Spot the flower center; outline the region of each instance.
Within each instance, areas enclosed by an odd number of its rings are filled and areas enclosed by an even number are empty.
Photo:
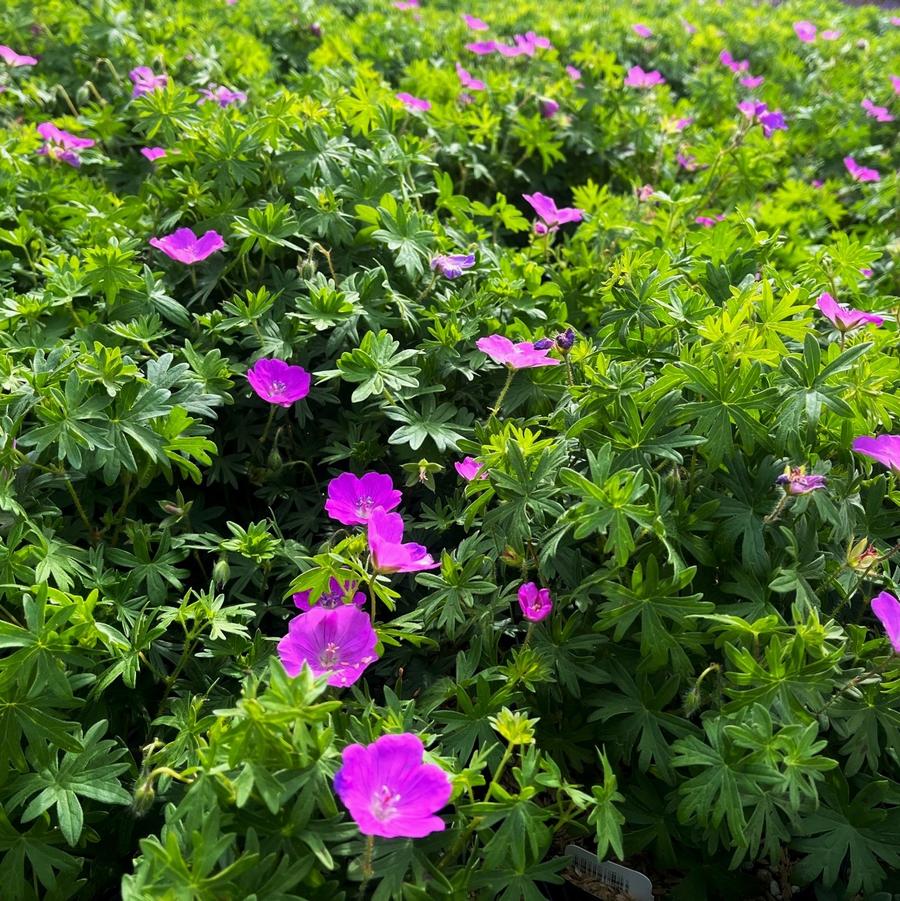
[[[284,393],[286,387],[284,383],[279,381],[272,381],[270,388],[272,394],[279,395]]]
[[[367,516],[370,514],[374,504],[374,499],[370,496],[359,496],[356,501],[356,511],[359,516]]]
[[[340,651],[338,647],[334,642],[329,642],[319,655],[319,663],[324,668],[333,668],[339,663],[340,655]]]
[[[399,793],[394,794],[388,786],[382,785],[380,789],[375,792],[372,798],[371,805],[371,813],[377,819],[383,822],[395,816],[397,811],[396,809],[401,797]]]

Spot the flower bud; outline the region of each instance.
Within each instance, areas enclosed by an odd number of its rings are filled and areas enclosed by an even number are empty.
[[[308,25],[308,30],[311,35],[316,38],[322,38],[322,28],[320,24],[315,22]]]
[[[556,336],[556,345],[561,351],[566,352],[570,350],[574,344],[576,335],[574,330],[571,328],[566,329],[568,330]]]
[[[212,575],[213,579],[218,585],[222,585],[226,583],[230,577],[230,565],[224,555],[219,558],[214,566]]]
[[[540,339],[534,343],[534,348],[538,350],[546,350],[552,348],[554,344],[553,340],[545,337]]]

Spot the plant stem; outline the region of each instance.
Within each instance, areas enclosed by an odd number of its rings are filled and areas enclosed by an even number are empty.
[[[70,479],[64,475],[63,477],[67,488],[82,521],[85,526],[92,541],[95,533],[92,525],[85,511]]]
[[[269,406],[270,408],[268,418],[262,435],[260,439],[260,444],[265,444],[267,439],[274,419],[275,409],[275,404]]]
[[[372,867],[372,860],[374,849],[374,843],[375,839],[374,835],[367,835],[365,846],[361,861],[361,872],[363,877],[363,881],[366,882],[374,876],[374,871]]]
[[[491,411],[492,415],[496,416],[499,412],[503,401],[510,387],[516,371],[516,370],[509,367],[507,377],[495,404]]]

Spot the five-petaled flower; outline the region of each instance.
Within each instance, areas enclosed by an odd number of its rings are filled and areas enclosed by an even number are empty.
[[[666,83],[665,79],[658,70],[653,70],[646,73],[641,66],[633,66],[629,69],[624,82],[625,86],[641,88],[648,88]]]
[[[289,364],[281,359],[262,358],[256,361],[247,372],[247,378],[253,391],[262,399],[272,404],[288,408],[309,394],[311,380],[311,376],[303,367]]]
[[[733,72],[738,73],[748,71],[750,64],[748,58],[740,61],[734,59],[733,55],[727,49],[720,52],[719,61]]]
[[[558,365],[561,361],[548,356],[549,348],[540,349],[535,347],[534,343],[525,341],[516,343],[503,336],[497,334],[480,338],[476,342],[476,347],[496,362],[515,370],[519,369]]]
[[[341,767],[334,775],[334,790],[363,834],[388,838],[420,838],[445,829],[445,822],[435,814],[449,802],[452,791],[451,779],[441,767],[423,761],[424,747],[419,737],[409,733],[382,736],[370,745],[353,744],[343,750]]]
[[[354,684],[369,664],[378,659],[375,649],[378,639],[368,616],[353,605],[343,605],[332,608],[316,605],[308,611],[290,619],[287,635],[278,642],[278,653],[287,673],[292,676],[298,675],[305,663],[315,676],[327,675],[327,685],[345,687]]]
[[[463,87],[473,91],[484,91],[486,88],[486,83],[482,80],[473,77],[458,61],[455,65],[457,74]]]
[[[431,269],[449,279],[455,279],[462,275],[464,271],[472,268],[475,264],[475,254],[458,254],[440,255],[440,254],[433,257],[430,262]]]
[[[369,548],[374,568],[378,573],[413,572],[436,568],[440,566],[422,545],[415,543],[402,543],[404,524],[400,514],[387,512],[378,506],[369,516],[367,532]]]
[[[817,28],[813,23],[803,20],[794,23],[793,27],[796,34],[800,41],[806,43],[810,43],[815,41],[817,33]]]
[[[467,456],[461,461],[454,462],[454,467],[459,476],[467,481],[471,481],[475,479],[486,479],[488,476],[487,468],[473,457]]]
[[[518,601],[524,617],[531,622],[539,622],[548,616],[554,607],[549,589],[540,588],[532,581],[521,585],[518,590]]]
[[[45,141],[36,153],[63,162],[74,167],[80,166],[81,160],[78,151],[95,146],[96,142],[92,139],[78,137],[59,128],[51,122],[43,122],[38,125],[36,130]]]
[[[861,101],[861,106],[866,112],[869,117],[873,118],[882,123],[886,123],[894,121],[894,117],[886,107],[876,105],[869,99],[867,98]]]
[[[168,83],[168,76],[165,74],[155,74],[152,69],[146,66],[139,66],[129,72],[129,77],[133,83],[132,97],[135,98],[165,87]]]
[[[856,452],[871,458],[891,469],[895,473],[900,474],[900,435],[883,434],[878,436],[859,436],[852,442],[852,449]]]
[[[750,75],[742,77],[738,82],[744,87],[752,90],[762,85],[765,80],[763,76],[755,76]]]
[[[152,147],[142,148],[140,152],[148,161],[152,162],[165,156],[167,151],[164,148],[156,146],[158,147]]]
[[[852,156],[846,156],[843,161],[852,178],[856,181],[861,182],[875,182],[880,180],[880,174],[876,169],[860,166]]]
[[[807,494],[827,486],[827,481],[825,477],[817,474],[807,474],[805,466],[795,467],[788,466],[782,475],[778,476],[776,483],[789,495],[800,495]]]
[[[351,473],[343,473],[330,481],[327,488],[326,513],[332,518],[345,525],[364,525],[369,521],[374,510],[379,507],[384,511],[391,511],[402,502],[402,492],[394,488],[392,479],[389,475],[373,472],[368,472],[359,477]]]
[[[365,606],[366,596],[362,591],[356,591],[358,583],[354,581],[347,581],[342,583],[331,576],[328,591],[320,594],[314,604],[310,604],[311,590],[295,593],[292,597],[295,606],[303,612],[307,612],[316,607],[327,609],[333,609],[341,606],[349,602],[360,608]]]
[[[816,302],[816,306],[833,324],[839,331],[844,332],[869,324],[877,327],[882,325],[884,321],[881,317],[841,305],[827,292],[823,292]]]
[[[37,65],[38,61],[36,57],[20,54],[5,45],[0,45],[0,58],[8,65],[13,68],[18,67]]]
[[[893,595],[888,592],[884,591],[871,600],[871,609],[883,626],[895,653],[900,654],[900,601]]]
[[[543,226],[543,229],[536,226],[535,230],[539,235],[557,231],[561,224],[583,221],[584,211],[575,207],[567,207],[559,208],[553,198],[540,192],[536,192],[532,194],[522,194],[523,198],[534,210],[540,220],[537,226]]]
[[[189,265],[203,260],[224,247],[224,240],[215,230],[208,230],[202,237],[198,237],[190,228],[183,227],[178,229],[172,234],[161,237],[151,237],[149,244],[161,251],[172,259]]]
[[[488,23],[477,17],[467,14],[463,14],[462,17],[467,27],[474,31],[484,31],[489,29]]]
[[[431,102],[426,99],[419,98],[407,92],[399,92],[394,96],[409,110],[417,110],[426,111],[431,108]]]

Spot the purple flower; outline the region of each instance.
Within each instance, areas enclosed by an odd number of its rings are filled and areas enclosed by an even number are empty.
[[[465,45],[467,50],[478,55],[488,55],[496,52],[498,46],[496,41],[490,40],[492,41],[475,42],[469,43]]]
[[[550,591],[545,588],[540,590],[534,582],[529,582],[521,585],[518,590],[518,601],[524,617],[531,622],[539,622],[549,615],[553,607]]]
[[[699,216],[695,218],[695,223],[707,228],[711,228],[726,218],[725,214],[719,214],[713,217],[703,216]]]
[[[674,121],[673,127],[676,132],[681,132],[695,122],[693,117],[681,117]]]
[[[900,435],[880,435],[875,437],[865,436],[860,436],[853,441],[852,448],[855,452],[865,455],[881,463],[895,472],[900,474]]]
[[[751,90],[761,86],[765,80],[763,76],[754,76],[748,75],[740,79],[739,82],[742,86]]]
[[[639,66],[634,66],[629,69],[626,77],[624,81],[625,86],[641,88],[647,88],[667,83],[658,70],[646,72]]]
[[[860,269],[860,273],[866,278],[870,278],[874,275],[874,270],[865,267]]]
[[[472,457],[468,456],[461,461],[454,462],[454,468],[460,476],[467,481],[471,481],[475,479],[485,479],[489,476],[484,465]]]
[[[467,27],[474,31],[485,31],[489,29],[488,23],[481,19],[468,14],[463,14],[462,17]]]
[[[21,67],[34,65],[38,63],[38,59],[32,56],[19,54],[6,45],[0,45],[0,57],[5,63],[11,67]]]
[[[49,121],[38,124],[36,131],[45,141],[36,153],[63,162],[74,167],[79,167],[81,162],[78,151],[95,145],[96,141],[86,138],[80,138],[59,128]]]
[[[354,581],[349,581],[342,583],[332,577],[329,584],[329,590],[319,596],[314,605],[310,603],[311,590],[301,592],[293,594],[293,601],[296,607],[304,612],[310,611],[314,606],[326,609],[334,609],[344,605],[348,600],[358,607],[364,607],[366,600],[366,595],[362,592],[356,590],[358,583]]]
[[[253,391],[262,399],[272,404],[288,408],[309,394],[311,379],[310,374],[302,367],[289,364],[283,360],[264,358],[256,361],[247,372],[247,378]]]
[[[776,484],[782,487],[788,495],[801,495],[810,493],[818,489],[825,488],[828,482],[824,476],[812,474],[806,474],[805,466],[793,467],[788,466],[783,474],[776,479]]]
[[[445,829],[445,822],[435,814],[450,801],[452,784],[446,772],[437,765],[423,762],[424,746],[418,737],[408,732],[397,735],[384,735],[368,746],[353,744],[345,748],[342,754],[342,766],[334,776],[334,790],[363,834],[391,838],[420,838]]]
[[[890,78],[894,92],[900,94],[900,76],[895,75],[891,75]]]
[[[870,601],[872,611],[883,626],[895,653],[900,654],[900,601],[888,592],[884,591]]]
[[[474,97],[470,94],[466,92],[461,92],[457,98],[458,102],[463,105],[468,105],[474,102]]]
[[[428,100],[416,97],[408,92],[400,92],[395,95],[396,99],[400,100],[408,110],[419,110],[426,111],[431,108],[431,104]]]
[[[452,254],[450,255],[437,255],[431,259],[430,265],[431,269],[452,280],[460,276],[466,270],[472,268],[475,264],[475,254]]]
[[[884,321],[881,317],[843,306],[837,302],[829,293],[824,292],[816,302],[816,306],[833,324],[838,330],[845,332],[869,324],[877,327],[882,325]]]
[[[762,127],[765,139],[771,138],[772,133],[777,130],[787,130],[787,126],[783,115],[780,110],[770,110],[766,109],[758,114],[758,121]]]
[[[559,365],[560,361],[548,356],[549,348],[542,349],[536,348],[532,342],[524,342],[514,343],[509,339],[497,334],[481,338],[476,341],[477,348],[497,363],[513,369],[534,368],[548,366]]]
[[[148,161],[153,162],[158,159],[164,157],[166,154],[166,150],[161,147],[151,147],[147,148],[142,148],[140,152]]]
[[[213,230],[208,230],[202,237],[198,237],[191,228],[180,228],[170,235],[162,237],[153,237],[149,240],[150,245],[160,250],[172,259],[187,264],[192,264],[203,260],[224,247],[223,237]]]
[[[695,157],[689,154],[678,151],[676,154],[676,161],[679,167],[684,169],[689,172],[696,171],[699,167]]]
[[[547,229],[552,232],[557,230],[560,225],[571,222],[581,222],[585,212],[578,208],[558,208],[554,199],[536,191],[533,195],[523,194],[523,199],[530,204]]]
[[[368,542],[374,568],[378,573],[413,572],[440,567],[440,563],[435,562],[425,547],[418,543],[402,543],[404,527],[402,517],[396,513],[388,513],[381,507],[376,507],[372,512],[368,522]]]
[[[632,24],[632,29],[634,33],[643,38],[650,38],[653,34],[652,30],[647,26],[641,23]]]
[[[402,492],[394,488],[390,475],[370,472],[358,477],[351,473],[343,473],[330,481],[327,490],[328,498],[325,505],[325,510],[329,516],[345,525],[364,525],[369,521],[375,508],[380,508],[384,511],[391,511],[402,502]]]
[[[486,83],[480,79],[474,78],[458,61],[455,65],[457,74],[463,87],[473,91],[484,91],[486,88]]]
[[[576,334],[574,330],[571,327],[566,329],[566,331],[557,335],[555,340],[555,344],[561,352],[566,353],[572,348],[575,342]]]
[[[738,108],[748,119],[752,120],[756,118],[759,113],[767,110],[767,105],[752,99],[742,101],[738,104]]]
[[[681,23],[684,29],[687,34],[692,35],[696,33],[697,29],[692,23],[685,19],[681,19]]]
[[[875,105],[870,99],[866,98],[861,102],[861,106],[866,112],[868,116],[875,119],[879,122],[885,123],[894,121],[894,118],[886,107]]]
[[[541,116],[546,119],[552,118],[559,110],[560,106],[558,102],[550,98],[544,98],[540,100],[539,107]]]
[[[378,639],[368,616],[353,605],[344,605],[331,609],[316,605],[310,610],[290,619],[288,634],[278,642],[278,652],[285,669],[290,676],[297,676],[306,663],[315,676],[327,675],[327,685],[345,687],[355,683],[368,665],[378,659],[375,649]]]
[[[806,20],[795,22],[793,26],[795,32],[800,41],[806,43],[810,43],[815,41],[817,32],[817,27]]]
[[[735,73],[745,72],[749,70],[749,60],[745,59],[740,61],[735,60],[731,53],[727,50],[722,50],[719,56],[720,62]]]
[[[132,97],[135,98],[165,87],[168,83],[168,76],[165,74],[156,75],[148,66],[140,66],[130,71],[129,76],[133,83]]]
[[[896,27],[900,27],[900,17],[896,16],[892,16],[890,20],[891,25],[895,26]]]
[[[582,80],[582,74],[579,69],[572,65],[566,65],[565,70],[570,79],[576,82]]]
[[[308,25],[308,31],[313,37],[318,38],[322,38],[323,31],[322,27],[319,23],[315,22]]]
[[[828,41],[833,41],[838,39],[842,36],[842,32],[838,30],[829,29],[822,32],[821,35],[822,39]]]
[[[208,101],[213,101],[219,104],[220,107],[224,108],[234,103],[244,103],[247,99],[247,94],[242,91],[233,91],[223,86],[217,86],[213,85],[200,91],[202,96],[197,103],[202,104]]]

